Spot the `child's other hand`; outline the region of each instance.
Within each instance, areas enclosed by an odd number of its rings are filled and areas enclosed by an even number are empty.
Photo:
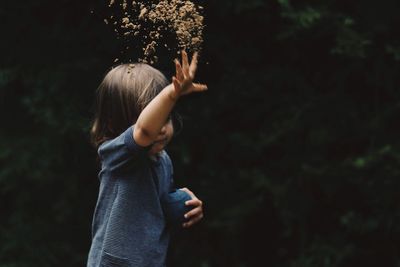
[[[208,89],[206,85],[195,83],[193,83],[197,68],[198,56],[197,52],[194,53],[192,60],[189,65],[188,56],[186,52],[182,50],[182,66],[178,59],[174,60],[176,68],[176,75],[173,79],[174,90],[174,97],[177,98],[180,96],[192,93],[193,92],[200,92],[204,91]]]
[[[186,188],[182,188],[179,190],[182,190],[189,194],[192,198],[191,200],[186,201],[185,205],[188,206],[193,206],[193,208],[189,212],[185,214],[185,218],[189,219],[190,220],[182,225],[185,229],[186,228],[190,227],[201,220],[204,216],[203,211],[203,205],[202,201],[197,198],[194,194],[193,192]]]

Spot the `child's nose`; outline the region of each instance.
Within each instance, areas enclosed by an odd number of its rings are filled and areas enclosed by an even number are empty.
[[[164,135],[165,133],[166,135],[166,126],[163,126],[161,129],[160,134]]]

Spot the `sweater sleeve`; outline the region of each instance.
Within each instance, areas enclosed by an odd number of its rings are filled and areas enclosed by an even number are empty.
[[[126,166],[133,166],[132,162],[133,163],[137,162],[141,159],[147,156],[148,151],[150,150],[151,146],[143,147],[137,144],[133,138],[134,126],[131,126],[121,134],[115,138],[111,140],[106,141],[99,147],[98,152],[100,158],[104,167],[111,171],[123,170]]]

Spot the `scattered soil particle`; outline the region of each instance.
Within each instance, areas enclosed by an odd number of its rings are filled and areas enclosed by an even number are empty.
[[[191,51],[200,51],[203,43],[204,18],[199,11],[204,9],[203,7],[195,4],[191,1],[181,0],[141,1],[135,1],[129,2],[126,0],[119,0],[122,10],[123,18],[118,19],[114,22],[115,27],[121,27],[115,32],[119,32],[125,38],[140,38],[143,46],[143,58],[139,58],[139,62],[157,62],[156,49],[157,45],[162,45],[170,50],[165,42],[162,38],[163,36],[162,32],[170,32],[175,34],[177,42],[178,51],[183,49]],[[110,0],[109,7],[113,6],[116,1]],[[113,14],[110,19],[115,21]],[[122,22],[119,26],[116,21]],[[104,21],[109,24],[107,20]]]

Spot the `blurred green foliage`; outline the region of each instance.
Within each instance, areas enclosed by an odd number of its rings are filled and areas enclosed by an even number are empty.
[[[202,223],[174,239],[171,248],[171,266],[211,267],[215,266],[248,267],[252,266],[309,267],[400,266],[400,260],[400,178],[400,91],[400,75],[399,2],[395,0],[367,1],[216,0],[203,2],[207,26],[198,79],[207,83],[210,89],[206,94],[187,97],[176,107],[184,117],[184,130],[169,147],[178,185],[190,187],[205,203],[205,218]],[[90,245],[91,221],[98,191],[96,155],[87,139],[93,112],[94,91],[123,45],[102,21],[107,15],[106,1],[50,0],[6,1],[0,10],[2,34],[0,72],[0,116],[2,123],[0,149],[0,267],[63,266],[84,266]],[[174,69],[170,61],[156,65],[170,75]]]

